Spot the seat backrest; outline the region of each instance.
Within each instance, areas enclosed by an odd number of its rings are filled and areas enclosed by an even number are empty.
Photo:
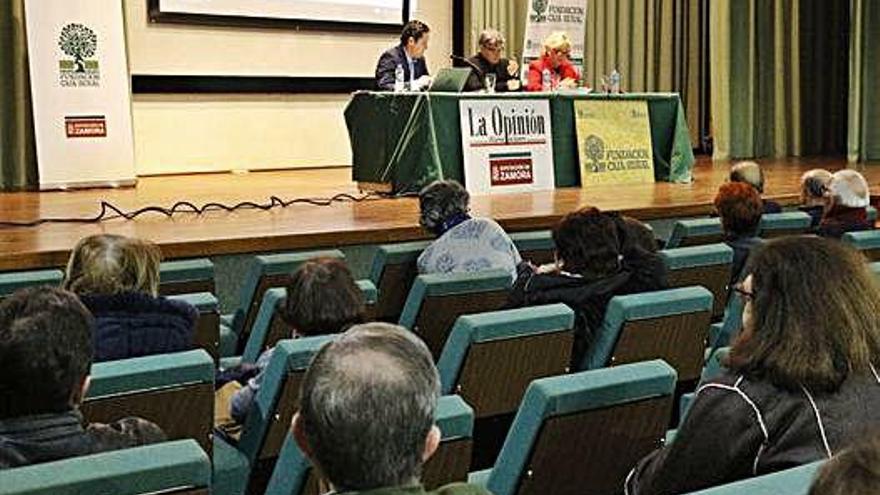
[[[866,207],[866,209],[867,219],[872,223],[876,222],[878,217],[878,213],[877,209],[873,206],[870,205]]]
[[[739,495],[743,494],[754,495],[807,495],[818,470],[825,461],[819,461],[769,474],[746,479],[741,481],[690,493],[690,495]]]
[[[847,232],[842,237],[843,241],[850,244],[857,249],[861,251],[870,262],[880,261],[880,230],[866,230],[868,231]]]
[[[669,286],[673,288],[700,285],[709,290],[713,296],[713,318],[723,315],[731,274],[734,251],[724,243],[705,245],[661,250],[659,253],[666,266]]]
[[[479,272],[419,275],[415,280],[408,296],[399,321],[400,325],[413,331],[423,339],[437,361],[455,321],[460,315],[491,311],[499,309],[506,303],[512,282],[510,273],[504,270],[490,270]]]
[[[160,264],[160,282],[159,291],[161,295],[170,295],[205,292],[215,293],[215,275],[214,266],[209,258],[197,258],[184,260],[165,261]]]
[[[540,230],[538,231],[518,232],[510,234],[510,237],[517,249],[523,260],[531,261],[534,265],[540,265],[555,262],[555,244],[552,237],[552,231],[548,230]]]
[[[192,293],[180,294],[168,296],[169,299],[178,300],[188,303],[197,309],[198,313],[198,319],[196,323],[194,341],[196,346],[205,350],[209,353],[216,362],[219,360],[219,326],[220,322],[219,307],[219,301],[213,293],[207,292]]]
[[[547,305],[459,316],[450,334],[438,363],[441,380],[441,394],[459,394],[474,408],[477,419],[515,412],[529,383],[536,379],[563,374],[568,371],[573,341],[574,312],[564,304]]]
[[[91,384],[81,409],[88,422],[108,423],[127,417],[139,417],[157,424],[171,440],[192,438],[196,440],[206,452],[212,452],[211,436],[213,425],[214,399],[214,361],[204,350],[150,356],[98,363],[92,365]]]
[[[620,296],[616,296],[610,301],[600,330],[584,359],[581,369],[593,369],[653,359],[663,359],[676,369],[679,380],[685,383],[698,381],[703,367],[708,330],[713,301],[711,293],[705,287],[688,287]]]
[[[880,262],[873,262],[869,263],[869,268],[874,275],[875,278],[879,281],[880,281]]]
[[[413,242],[379,245],[374,256],[371,269],[370,279],[377,289],[378,293],[375,309],[375,319],[380,321],[397,322],[413,282],[418,274],[417,260],[422,251],[430,244],[429,240]]]
[[[286,296],[286,288],[276,287],[267,290],[263,296],[259,310],[250,331],[242,357],[242,362],[251,363],[256,363],[261,353],[275,345],[278,341],[291,338],[291,329],[283,320],[279,314],[279,306],[284,303]],[[363,294],[365,303],[365,316],[367,321],[371,321],[372,312],[375,308],[377,292],[372,282],[368,280],[357,280],[356,284]]]
[[[36,270],[0,273],[0,300],[4,299],[16,291],[26,287],[43,285],[58,286],[61,284],[64,275],[63,271],[56,269],[48,269],[46,270]]]
[[[805,233],[811,228],[812,218],[809,214],[801,211],[789,211],[791,212],[771,213],[763,214],[760,223],[760,236],[767,239],[791,235],[797,235]]]
[[[667,248],[672,248],[683,247],[706,244],[712,244],[721,242],[724,236],[720,220],[718,217],[707,218],[684,220],[680,220],[675,223],[672,233],[665,246]]]
[[[254,256],[241,287],[238,306],[234,314],[232,325],[233,329],[239,336],[239,342],[243,345],[262,302],[262,298],[267,289],[286,285],[294,271],[302,264],[314,258],[325,257],[344,259],[344,254],[338,250],[324,250],[293,253],[286,253]]]
[[[581,494],[615,494],[620,492],[628,472],[635,463],[658,446],[669,422],[676,383],[676,374],[673,368],[660,359],[615,367],[536,380],[529,386],[499,455],[487,481],[487,489],[496,495]]]
[[[194,440],[180,440],[102,453],[12,469],[0,470],[0,495],[80,495],[84,494],[101,495],[105,494],[122,495],[173,494],[178,495],[208,495],[211,481],[211,465],[208,457]]]

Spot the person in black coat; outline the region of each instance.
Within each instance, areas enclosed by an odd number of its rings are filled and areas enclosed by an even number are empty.
[[[636,228],[619,216],[601,212],[595,208],[585,208],[566,215],[553,230],[553,238],[556,246],[557,262],[552,266],[535,267],[528,263],[521,264],[507,306],[518,307],[556,303],[564,303],[576,312],[573,349],[571,360],[572,369],[578,369],[585,355],[597,337],[595,333],[601,326],[608,303],[614,296],[667,288],[666,271],[662,258],[635,240],[646,236],[636,236],[630,229]]]
[[[521,89],[519,65],[515,60],[510,60],[502,57],[505,41],[501,33],[493,29],[482,31],[479,38],[479,52],[468,60],[473,68],[465,87],[465,91],[479,91],[485,89],[485,77],[489,74],[495,74],[494,91],[499,92],[517,91]]]
[[[714,200],[714,206],[720,218],[725,237],[725,243],[734,250],[729,287],[741,280],[742,272],[751,253],[755,247],[762,245],[764,241],[758,235],[762,214],[762,201],[757,191],[747,184],[735,182],[721,184]]]
[[[828,193],[832,175],[829,171],[822,169],[812,169],[803,174],[801,178],[801,206],[797,209],[810,215],[811,219],[811,228],[816,228],[820,223],[829,202]]]
[[[751,185],[760,195],[764,195],[764,174],[759,164],[753,161],[743,161],[732,166],[729,175],[729,182],[742,182]],[[777,202],[763,198],[763,213],[778,213],[782,212],[782,208]]]
[[[66,271],[63,287],[77,294],[95,318],[94,347],[96,361],[114,360],[189,350],[193,348],[195,326],[198,316],[197,310],[188,304],[158,296],[160,253],[156,246],[143,240],[114,235],[101,234],[82,239],[73,250]]]
[[[416,91],[429,88],[431,82],[431,78],[424,58],[424,54],[428,47],[430,28],[424,23],[417,20],[411,20],[404,27],[400,36],[400,44],[385,51],[378,60],[375,72],[376,85],[379,90],[394,91],[396,76],[395,72],[398,66],[403,68],[405,85],[410,89]]]
[[[698,389],[692,405],[671,443],[651,453],[639,462],[627,478],[626,491],[631,495],[658,495],[687,493],[830,458],[876,427],[880,412],[880,375],[876,366],[880,361],[880,302],[870,269],[851,246],[810,235],[775,239],[752,255],[744,283],[737,287],[738,296],[744,298],[743,329],[732,346],[723,375],[712,378]]]

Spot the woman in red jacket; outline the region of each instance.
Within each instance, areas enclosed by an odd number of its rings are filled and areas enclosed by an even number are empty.
[[[580,76],[579,72],[569,60],[572,45],[568,36],[562,32],[554,32],[544,39],[542,57],[529,63],[527,91],[543,91],[543,73],[545,69],[550,73],[550,89],[572,89],[577,87]]]

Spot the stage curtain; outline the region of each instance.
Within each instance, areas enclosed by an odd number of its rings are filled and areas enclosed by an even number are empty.
[[[23,0],[7,0],[0,3],[0,190],[15,190],[35,188],[38,184],[34,135],[30,96],[26,43]]]
[[[880,4],[875,0],[851,0],[850,60],[848,146],[848,157],[850,161],[880,160],[880,95],[874,88],[880,75]]]
[[[525,21],[529,4],[528,0],[470,0],[465,3],[465,17],[470,20],[466,23],[464,44],[466,52],[463,56],[469,56],[476,53],[479,35],[482,30],[490,28],[499,30],[506,39],[505,57],[517,60],[521,58],[524,39]]]
[[[846,103],[849,8],[846,2],[829,2],[822,0],[713,0],[710,12],[711,92],[711,112],[713,124],[714,154],[715,159],[843,154],[846,146]]]

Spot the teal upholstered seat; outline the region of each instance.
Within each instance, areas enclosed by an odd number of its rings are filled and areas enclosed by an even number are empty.
[[[869,231],[847,232],[842,236],[842,240],[863,252],[869,262],[880,261],[880,230],[867,230]]]
[[[709,334],[708,345],[712,349],[728,345],[740,331],[742,327],[742,314],[744,307],[742,299],[738,296],[734,296],[729,299],[721,322],[711,325]]]
[[[102,453],[12,469],[0,470],[0,495],[141,495],[172,492],[179,495],[194,495],[210,487],[211,477],[211,466],[208,457],[194,440],[180,440]]]
[[[418,273],[416,262],[420,254],[430,243],[429,241],[410,242],[382,245],[377,246],[373,259],[370,275],[370,279],[377,288],[377,296],[375,315],[376,320],[394,322],[398,320],[413,282]]]
[[[470,482],[482,483],[495,495],[534,494],[619,493],[629,469],[643,456],[657,447],[668,422],[677,379],[675,370],[663,361],[655,360],[537,380],[530,384],[495,464],[489,472],[471,473]]]
[[[27,287],[43,285],[58,286],[61,284],[64,274],[61,270],[52,269],[46,270],[36,270],[0,273],[0,299],[7,297],[17,290]]]
[[[705,218],[685,220],[680,220],[675,223],[673,230],[665,246],[667,248],[674,248],[705,244],[711,244],[723,241],[723,233],[721,223],[719,218]]]
[[[716,349],[707,349],[706,354],[706,363],[701,374],[700,383],[704,383],[718,377],[723,373],[725,368],[723,363],[730,351],[730,347],[721,347]],[[679,424],[682,423],[690,407],[695,396],[695,392],[691,392],[682,395],[679,400]]]
[[[264,373],[263,382],[245,419],[237,445],[230,445],[226,440],[218,438],[215,443],[224,450],[234,449],[238,455],[229,455],[228,459],[238,462],[243,459],[246,464],[246,475],[225,486],[217,485],[217,490],[222,489],[222,494],[241,494],[250,485],[249,492],[261,493],[277,458],[298,403],[299,383],[313,356],[321,347],[335,339],[335,334],[278,341],[269,364]],[[215,459],[215,475],[218,469],[218,464]]]
[[[869,263],[869,268],[874,275],[877,280],[880,281],[880,262],[871,262],[873,263]]]
[[[263,296],[267,289],[285,285],[294,271],[303,263],[312,259],[320,257],[328,257],[340,259],[344,259],[344,254],[338,250],[314,251],[254,256],[241,286],[239,300],[237,307],[232,315],[225,315],[222,321],[221,330],[221,356],[230,356],[243,350],[248,334],[260,308]]]
[[[710,316],[713,302],[712,294],[704,287],[687,287],[613,297],[608,306],[603,323],[581,365],[581,369],[593,369],[652,359],[664,359],[676,369],[680,380],[684,382],[696,381],[702,371]]]
[[[541,230],[537,231],[519,232],[509,234],[512,241],[513,241],[523,260],[527,260],[537,265],[552,263],[555,259],[555,244],[552,237],[552,231],[548,230]]]
[[[207,453],[211,451],[211,433],[213,425],[214,381],[215,368],[213,359],[203,349],[184,352],[158,355],[97,363],[92,366],[90,387],[82,406],[83,413],[89,421],[108,423],[127,416],[141,417],[159,425],[171,440],[193,438],[200,444]]]
[[[441,431],[441,443],[436,452],[423,467],[422,483],[430,490],[448,483],[466,480],[470,454],[473,425],[473,411],[467,403],[457,395],[439,397],[436,412],[436,423]],[[292,436],[287,434],[285,440],[265,493],[267,495],[304,495],[309,481],[312,476],[311,465],[297,445]]]
[[[878,216],[878,212],[876,208],[870,205],[866,207],[866,211],[868,220],[873,223],[877,221]]]
[[[167,295],[202,292],[215,293],[215,277],[214,266],[210,259],[204,258],[182,260],[165,261],[160,264],[160,294]]]
[[[807,213],[800,211],[790,211],[786,212],[767,214],[763,214],[760,223],[760,233],[761,237],[768,238],[802,234],[810,230],[812,221],[812,217]]]
[[[196,324],[196,332],[194,338],[194,344],[199,347],[206,350],[216,362],[219,358],[219,349],[220,343],[219,328],[220,324],[219,319],[219,302],[217,298],[213,293],[207,292],[192,293],[180,294],[168,296],[169,299],[184,301],[197,309],[199,314]]]
[[[424,340],[436,360],[439,356],[453,324],[460,315],[497,310],[506,302],[512,282],[510,273],[504,270],[489,270],[480,272],[419,275],[415,280],[409,293],[399,321],[400,325],[415,332]]]
[[[744,494],[753,495],[807,495],[814,478],[818,470],[822,465],[824,460],[773,473],[755,477],[733,483],[695,492],[690,492],[690,495],[740,495]]]
[[[697,285],[707,288],[713,294],[713,318],[719,317],[723,314],[725,302],[727,298],[727,288],[731,275],[731,266],[733,259],[733,250],[724,243],[667,249],[659,251],[668,271],[668,280],[670,287],[683,287]]]

